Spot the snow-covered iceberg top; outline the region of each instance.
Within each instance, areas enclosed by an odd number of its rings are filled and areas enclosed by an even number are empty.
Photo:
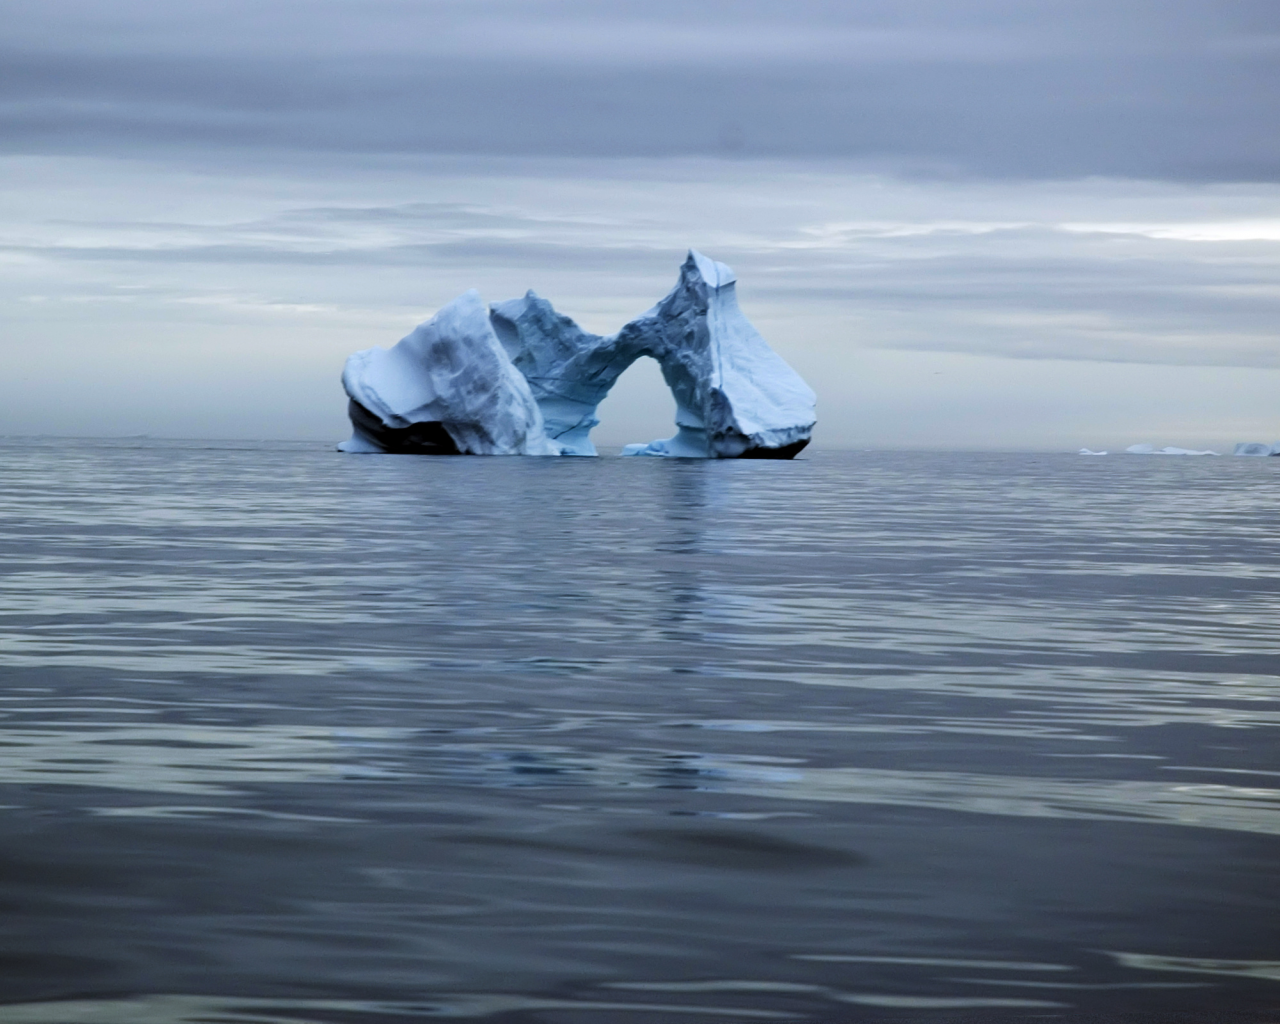
[[[711,458],[791,458],[808,443],[815,420],[815,395],[794,370],[769,347],[738,307],[733,270],[691,250],[671,293],[612,336],[590,335],[530,290],[523,298],[494,304],[486,310],[475,291],[466,292],[390,349],[368,349],[349,356],[343,375],[354,435],[338,449],[349,452],[414,452],[428,454],[596,455],[589,433],[598,423],[596,409],[623,371],[643,355],[657,360],[677,402],[676,433],[672,438],[628,446],[624,454]]]

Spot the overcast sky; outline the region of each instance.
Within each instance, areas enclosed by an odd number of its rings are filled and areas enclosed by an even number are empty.
[[[747,315],[819,392],[819,445],[1043,448],[1280,439],[1280,3],[1194,0],[983,2],[979,0],[597,3],[531,0],[0,1],[0,311],[7,371],[0,386],[0,432],[341,438],[346,422],[338,375],[349,351],[394,341],[468,286],[495,302],[533,288],[595,332],[611,332],[666,292],[689,245],[734,266]],[[652,364],[629,371],[602,410],[601,442],[664,437],[672,405]]]

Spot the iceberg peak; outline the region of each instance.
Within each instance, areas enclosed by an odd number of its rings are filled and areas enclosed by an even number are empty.
[[[718,289],[736,282],[736,274],[726,265],[709,258],[694,249],[690,249],[686,266],[691,262],[705,283],[710,287]]]

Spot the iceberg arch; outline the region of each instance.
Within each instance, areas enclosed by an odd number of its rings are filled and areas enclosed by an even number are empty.
[[[484,309],[474,290],[459,297],[390,350],[369,349],[350,356],[343,374],[354,435],[338,449],[350,452],[416,452],[426,454],[597,455],[589,433],[599,423],[595,411],[622,373],[640,357],[654,357],[675,399],[677,432],[673,437],[626,447],[623,454],[699,458],[792,458],[808,444],[815,421],[815,394],[793,369],[772,350],[740,310],[731,269],[691,249],[675,286],[659,303],[608,337],[588,333],[534,292]]]

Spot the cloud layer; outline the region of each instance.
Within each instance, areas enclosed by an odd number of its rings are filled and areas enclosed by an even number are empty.
[[[274,0],[186,0],[182,5],[130,0],[105,5],[95,0],[5,0],[0,7],[6,30],[0,51],[0,143],[7,152],[117,152],[125,148],[212,146],[343,152],[604,157],[719,155],[781,159],[861,159],[899,173],[1053,177],[1100,175],[1204,181],[1276,180],[1280,165],[1280,86],[1280,9],[1270,0],[1038,0],[874,0],[856,5],[819,0],[710,2],[546,0]]]

